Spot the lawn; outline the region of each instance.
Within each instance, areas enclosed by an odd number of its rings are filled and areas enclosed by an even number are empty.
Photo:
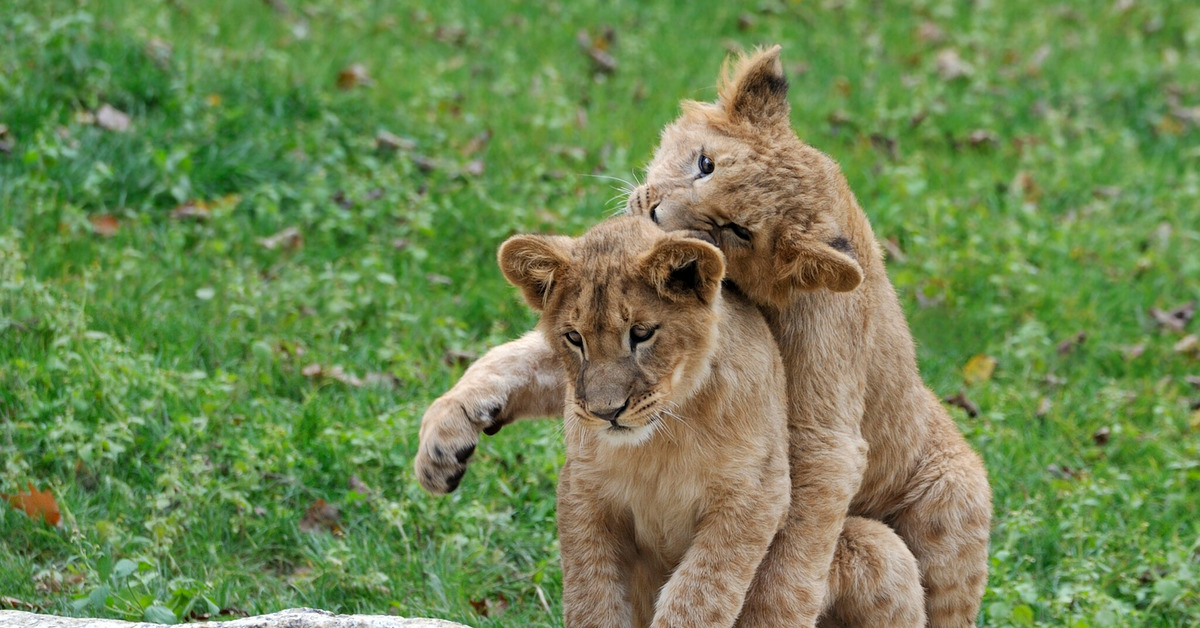
[[[561,589],[552,495],[563,450],[555,421],[524,422],[483,440],[459,491],[442,499],[423,493],[411,473],[422,409],[459,376],[472,357],[529,329],[535,319],[495,267],[495,249],[516,232],[578,233],[614,211],[683,98],[713,99],[716,72],[728,50],[781,42],[797,133],[839,160],[889,254],[889,269],[913,329],[926,382],[942,397],[963,394],[975,411],[951,410],[987,463],[995,494],[991,576],[980,623],[987,626],[1200,626],[1200,354],[1188,305],[1200,299],[1200,5],[1191,0],[1075,2],[914,0],[903,4],[845,0],[700,3],[322,0],[5,0],[0,5],[0,493],[48,489],[62,512],[59,526],[0,507],[0,606],[72,615],[180,621],[309,606],[344,612],[446,617],[476,626],[559,626]]]

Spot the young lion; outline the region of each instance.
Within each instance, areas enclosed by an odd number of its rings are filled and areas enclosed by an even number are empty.
[[[727,258],[727,276],[762,311],[782,352],[787,377],[792,493],[788,521],[776,537],[748,595],[741,622],[758,626],[812,626],[821,610],[836,540],[848,513],[882,521],[894,527],[919,560],[930,625],[939,628],[974,626],[986,580],[991,498],[985,470],[935,396],[923,384],[917,370],[913,343],[868,221],[834,160],[798,140],[790,126],[786,84],[776,47],[739,60],[731,76],[723,75],[717,104],[685,103],[683,116],[666,129],[645,183],[629,199],[629,212],[650,216],[666,230],[699,231],[714,240]],[[563,382],[552,351],[541,334],[534,333],[490,351],[425,412],[415,467],[422,485],[434,493],[454,490],[481,431],[491,434],[513,419],[560,414]]]
[[[677,234],[667,234],[645,218],[624,217],[602,223],[580,238],[515,236],[501,246],[498,260],[505,275],[542,316],[538,327],[549,341],[565,376],[565,433],[567,460],[559,473],[558,520],[562,559],[564,616],[567,626],[729,627],[735,623],[756,570],[789,509],[789,483],[784,371],[774,339],[760,313],[736,291],[721,291],[725,262],[715,246]],[[861,626],[923,626],[924,620],[916,561],[893,532],[877,522],[852,520],[834,562],[834,589],[854,592],[837,610]],[[877,599],[892,603],[856,605],[855,601]],[[885,560],[863,559],[864,549]],[[863,589],[883,584],[884,591]]]

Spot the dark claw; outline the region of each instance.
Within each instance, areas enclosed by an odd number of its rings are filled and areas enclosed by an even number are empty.
[[[467,459],[469,459],[475,450],[475,445],[473,444],[460,449],[455,453],[455,457],[459,463],[465,463]]]
[[[457,489],[465,473],[466,469],[464,468],[457,471],[454,475],[450,476],[446,480],[449,493]]]
[[[440,461],[444,456],[444,452],[436,443],[433,447],[433,458]]]
[[[484,428],[484,433],[489,436],[492,436],[499,432],[504,425],[503,423],[497,421],[491,424]]]

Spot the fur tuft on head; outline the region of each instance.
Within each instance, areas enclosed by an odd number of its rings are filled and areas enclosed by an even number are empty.
[[[756,50],[753,54],[745,54],[733,59],[727,58],[722,68],[718,86],[719,101],[731,120],[759,125],[769,123],[787,122],[790,110],[787,98],[788,83],[780,60],[781,46],[775,45],[769,48]]]

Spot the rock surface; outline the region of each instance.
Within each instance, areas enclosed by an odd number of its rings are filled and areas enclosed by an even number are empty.
[[[264,615],[244,618],[226,622],[202,622],[186,624],[189,628],[471,628],[462,624],[436,619],[365,615],[338,615],[325,611],[307,608],[297,608]],[[157,624],[104,619],[72,618],[15,611],[0,611],[0,626],[7,628],[160,628]]]

